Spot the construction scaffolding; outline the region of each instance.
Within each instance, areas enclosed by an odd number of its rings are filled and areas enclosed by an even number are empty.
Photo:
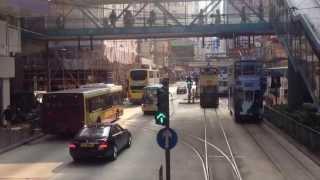
[[[74,88],[78,87],[83,84],[104,82],[105,83],[114,83],[126,86],[126,76],[122,72],[127,72],[132,66],[136,57],[133,55],[130,57],[124,55],[120,57],[118,50],[114,47],[112,52],[102,44],[103,45],[94,46],[93,49],[89,47],[79,47],[51,48],[47,50],[47,52],[33,54],[25,56],[21,56],[17,58],[17,62],[18,68],[16,80],[19,83],[15,83],[16,89],[20,89],[32,91],[40,90],[49,91]]]

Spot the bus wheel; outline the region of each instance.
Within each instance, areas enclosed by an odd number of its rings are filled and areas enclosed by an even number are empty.
[[[102,122],[100,117],[98,117],[96,121],[96,123],[101,123]]]

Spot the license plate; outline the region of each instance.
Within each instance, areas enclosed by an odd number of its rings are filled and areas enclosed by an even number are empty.
[[[93,148],[94,146],[94,144],[92,143],[81,143],[80,146],[84,148]]]

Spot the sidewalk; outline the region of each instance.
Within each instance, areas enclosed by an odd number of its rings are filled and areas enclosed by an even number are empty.
[[[24,144],[31,141],[43,136],[43,134],[39,132],[33,132],[28,124],[21,124],[19,125],[13,126],[9,128],[0,128],[0,154],[6,152]]]

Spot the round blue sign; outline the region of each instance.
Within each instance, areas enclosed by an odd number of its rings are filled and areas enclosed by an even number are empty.
[[[178,138],[177,134],[173,129],[169,128],[164,128],[160,130],[157,135],[157,142],[161,148],[166,149],[164,150],[169,150],[173,148],[177,143]]]

